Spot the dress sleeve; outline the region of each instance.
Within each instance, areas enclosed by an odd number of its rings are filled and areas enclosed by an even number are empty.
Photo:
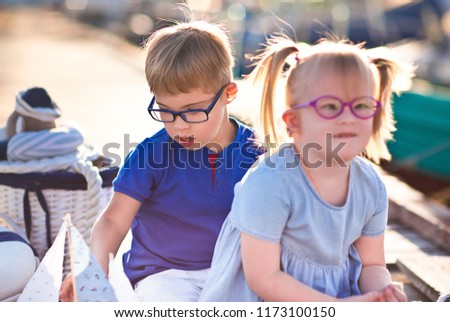
[[[286,188],[287,184],[282,176],[278,173],[277,169],[262,166],[258,166],[248,172],[241,182],[235,186],[235,196],[230,215],[230,221],[241,231],[258,238],[272,242],[277,242],[280,240],[288,219],[290,210],[289,194]]]
[[[377,174],[378,188],[378,200],[376,208],[373,214],[369,218],[363,228],[362,233],[363,236],[371,237],[372,236],[377,236],[381,234],[385,231],[387,223],[388,207],[388,198],[386,188],[384,184],[381,180]]]

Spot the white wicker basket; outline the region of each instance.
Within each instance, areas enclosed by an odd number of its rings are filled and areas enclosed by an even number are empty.
[[[108,168],[101,171],[90,162],[77,155],[72,155],[29,162],[0,162],[0,212],[6,214],[18,225],[26,231],[31,244],[35,248],[41,260],[56,236],[63,221],[65,214],[70,213],[73,223],[78,229],[88,243],[92,227],[97,217],[107,204],[112,194],[111,179],[117,172],[117,168]],[[104,184],[101,176],[108,171],[109,182]],[[75,178],[78,183],[74,185],[66,181]],[[52,182],[47,182],[50,177]]]

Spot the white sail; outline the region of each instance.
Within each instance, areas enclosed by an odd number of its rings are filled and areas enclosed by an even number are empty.
[[[77,229],[72,224],[69,228],[69,253],[71,260],[71,271],[74,278],[74,283],[75,301],[84,302],[106,302],[117,301],[114,290],[109,282],[107,277],[97,261],[90,251],[90,250],[83,238]]]
[[[35,272],[18,299],[18,302],[59,302],[59,292],[62,282],[62,271],[64,256],[64,248],[68,223],[68,218],[66,217],[53,243]]]

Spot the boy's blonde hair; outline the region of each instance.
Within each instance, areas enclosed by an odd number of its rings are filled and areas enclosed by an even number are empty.
[[[252,58],[257,60],[256,67],[248,77],[256,83],[262,83],[261,120],[266,140],[274,140],[268,143],[279,145],[280,129],[274,118],[275,110],[275,94],[278,80],[282,74],[286,77],[286,108],[288,109],[296,103],[303,103],[298,100],[307,88],[312,86],[330,70],[337,73],[343,77],[358,77],[363,81],[373,84],[374,98],[381,102],[381,107],[373,119],[373,130],[371,138],[364,152],[367,157],[378,163],[382,159],[389,160],[391,156],[385,142],[392,139],[392,133],[395,129],[391,103],[393,90],[395,90],[395,81],[403,77],[409,78],[413,76],[413,69],[411,65],[401,63],[395,60],[387,48],[383,48],[375,50],[366,50],[360,45],[356,45],[343,41],[324,39],[314,46],[306,47],[297,44],[287,37],[283,36],[277,36],[269,39],[266,47],[262,54]],[[292,60],[290,68],[286,71],[286,60],[294,55],[296,60]]]
[[[192,90],[199,89],[211,92],[216,92],[224,85],[230,83],[233,79],[232,69],[234,65],[234,60],[229,39],[227,33],[221,26],[204,21],[192,21],[178,24],[158,30],[150,36],[146,44],[147,54],[145,70],[146,76],[150,89],[153,93],[173,95],[179,93],[186,93]]]

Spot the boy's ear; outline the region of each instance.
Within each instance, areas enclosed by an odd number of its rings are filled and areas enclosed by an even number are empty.
[[[287,110],[283,113],[282,118],[285,123],[289,134],[293,134],[294,132],[298,132],[301,130],[299,121],[298,116],[293,110]]]
[[[227,85],[226,86],[225,91],[227,98],[227,104],[231,103],[236,97],[238,92],[238,88],[236,83],[232,82]]]

